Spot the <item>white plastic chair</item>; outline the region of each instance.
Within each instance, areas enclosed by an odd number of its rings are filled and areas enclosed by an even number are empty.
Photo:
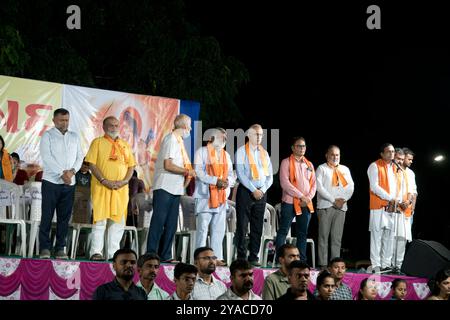
[[[19,212],[20,202],[19,203],[21,189],[15,184],[2,179],[0,179],[0,209],[2,209],[2,214],[0,218],[0,223],[4,224],[8,224],[17,225],[21,240],[20,253],[22,257],[26,257],[26,229],[25,220],[21,219],[17,219],[16,214],[17,216]],[[10,217],[6,217],[6,209],[8,206],[10,209]],[[11,244],[8,250],[8,255],[11,255]],[[12,240],[10,237],[9,241],[10,245]]]

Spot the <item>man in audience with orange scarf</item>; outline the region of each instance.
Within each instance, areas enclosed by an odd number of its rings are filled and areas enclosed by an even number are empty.
[[[250,127],[247,133],[248,137],[248,142],[237,150],[236,155],[236,168],[237,176],[240,182],[237,192],[236,199],[236,217],[237,221],[236,230],[237,259],[247,259],[247,249],[245,243],[245,237],[247,233],[249,221],[250,223],[250,236],[248,261],[254,266],[260,266],[258,254],[260,249],[267,195],[267,191],[273,183],[273,176],[271,160],[266,150],[261,146],[263,135],[263,130],[260,124],[255,124]]]
[[[176,231],[179,211],[180,198],[185,192],[185,188],[195,176],[195,172],[193,169],[183,142],[183,139],[189,138],[191,129],[191,117],[181,114],[174,119],[174,130],[163,138],[155,166],[153,189],[153,214],[151,219],[149,233],[147,241],[147,253],[157,253],[161,258],[161,262],[176,262],[171,251],[173,239]]]
[[[294,217],[296,218],[295,236],[297,240],[297,246],[300,252],[300,261],[307,263],[307,258],[306,253],[308,228],[311,216],[314,211],[312,200],[316,192],[316,178],[313,164],[305,158],[306,144],[304,137],[294,137],[291,144],[292,154],[281,162],[280,169],[280,182],[282,189],[282,198],[280,224],[277,232],[276,243],[277,252],[280,247],[285,243],[286,237]]]
[[[318,258],[319,266],[323,269],[327,267],[329,260],[337,257],[341,257],[340,251],[341,247],[341,242],[344,226],[348,200],[351,198],[354,190],[354,183],[349,169],[340,163],[340,148],[334,145],[328,147],[326,155],[327,162],[319,166],[316,171],[317,187],[317,204],[319,228],[318,237]],[[331,257],[328,256],[328,245],[329,237],[331,237]]]
[[[230,188],[234,183],[233,168],[230,156],[224,149],[226,142],[226,131],[221,128],[216,128],[211,130],[211,138],[207,145],[197,150],[195,156],[195,169],[197,176],[194,195],[195,200],[196,226],[197,230],[196,235],[196,248],[205,247],[209,229],[210,231],[210,245],[217,257],[217,265],[220,266],[224,265],[223,258],[223,239],[225,234],[227,203],[227,199],[230,192]]]
[[[380,148],[380,154],[381,158],[370,164],[367,172],[370,186],[370,216],[369,220],[370,242],[370,254],[371,266],[367,271],[378,273],[381,271],[387,271],[391,265],[392,256],[393,252],[395,212],[399,204],[400,190],[401,185],[397,177],[397,170],[399,170],[394,161],[395,150],[392,144],[386,143]]]
[[[90,252],[90,259],[96,261],[112,258],[115,252],[120,249],[120,242],[123,235],[129,197],[128,183],[132,176],[135,165],[135,160],[130,147],[127,142],[119,138],[119,120],[113,116],[109,116],[103,120],[103,129],[106,135],[94,139],[84,160],[90,164],[90,169],[93,176],[91,179],[91,195],[93,207],[93,223],[95,224],[92,234],[92,242]],[[104,234],[109,222],[107,237],[107,257],[103,257],[102,253],[104,246]]]

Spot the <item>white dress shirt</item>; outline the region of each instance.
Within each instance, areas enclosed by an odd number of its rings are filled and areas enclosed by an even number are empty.
[[[160,148],[155,166],[154,183],[153,190],[162,189],[173,195],[184,195],[184,183],[185,177],[180,174],[175,174],[164,169],[164,160],[171,159],[173,164],[184,168],[184,163],[182,155],[181,147],[177,139],[172,132],[164,137]]]
[[[332,207],[334,202],[338,198],[342,198],[347,201],[350,199],[354,191],[354,184],[349,168],[343,165],[339,164],[338,169],[340,171],[347,182],[347,186],[343,187],[340,181],[339,186],[332,186],[333,169],[326,163],[324,163],[317,168],[316,173],[317,195],[317,209],[324,209]],[[343,206],[342,211],[347,211],[347,203],[345,202]]]
[[[76,173],[81,167],[83,160],[83,153],[81,149],[80,141],[78,135],[74,132],[68,131],[64,134],[56,128],[51,128],[44,133],[41,139],[40,146],[40,153],[43,163],[43,180],[45,180],[55,184],[64,184],[62,177],[64,170],[69,170],[74,169]],[[75,184],[75,174],[72,178],[71,186]]]

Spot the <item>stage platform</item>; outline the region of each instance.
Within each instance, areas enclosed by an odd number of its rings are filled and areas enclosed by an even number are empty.
[[[90,300],[96,287],[115,278],[112,263],[105,262],[50,260],[33,259],[27,258],[0,257],[0,300]],[[427,285],[427,279],[421,278],[392,275],[372,275],[361,273],[352,273],[348,272],[343,280],[352,290],[355,298],[361,281],[369,276],[374,277],[378,284],[378,300],[390,300],[390,282],[396,278],[404,278],[407,282],[407,300],[421,300],[427,297],[429,293],[429,289]],[[157,284],[170,294],[176,289],[173,280],[173,273],[174,265],[163,264],[156,280]],[[254,292],[259,295],[262,293],[264,278],[277,269],[254,268]],[[214,276],[229,286],[230,282],[229,278],[230,274],[228,267],[218,267]],[[310,290],[314,291],[318,271],[312,269]],[[138,281],[137,273],[134,282]]]

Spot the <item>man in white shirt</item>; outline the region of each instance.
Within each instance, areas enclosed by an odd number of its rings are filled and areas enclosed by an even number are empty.
[[[225,233],[227,206],[228,207],[227,199],[230,192],[230,186],[234,185],[233,167],[231,161],[230,156],[224,149],[226,142],[226,131],[221,128],[212,129],[212,134],[207,146],[199,148],[195,155],[195,166],[196,176],[195,191],[193,195],[195,199],[196,229],[196,248],[204,247],[209,233],[211,246],[217,257],[217,265],[224,266],[223,257],[223,240]]]
[[[413,220],[418,194],[416,180],[414,171],[410,169],[411,165],[412,165],[415,154],[414,153],[411,149],[407,148],[403,148],[403,150],[405,154],[405,158],[403,163],[403,167],[405,167],[406,174],[408,175],[408,181],[410,185],[412,191],[411,191],[413,195],[412,202],[412,209],[411,207],[412,213],[410,219],[411,227],[413,227]],[[414,235],[413,231],[411,235]]]
[[[68,226],[73,206],[75,189],[75,174],[81,167],[83,160],[83,155],[78,135],[74,132],[68,130],[70,114],[68,110],[61,108],[54,111],[53,120],[55,127],[48,130],[43,134],[40,144],[40,153],[43,164],[42,197],[42,212],[39,235],[40,258],[45,259],[50,258],[51,243],[50,236],[51,225],[55,210],[57,215],[56,241],[54,251],[55,258],[60,259],[69,259],[65,251]]]
[[[217,258],[214,253],[213,249],[209,247],[200,247],[195,250],[194,255],[195,266],[197,267],[198,273],[196,281],[192,292],[192,296],[193,300],[215,300],[221,295],[226,292],[227,289],[224,283],[217,279],[212,275],[216,269]]]
[[[191,292],[192,293],[196,279],[197,272],[197,268],[193,265],[180,262],[175,266],[174,271],[174,280],[176,287],[175,291],[173,293],[167,300],[193,300]]]
[[[147,253],[157,253],[161,258],[162,262],[174,262],[175,260],[171,253],[172,243],[176,230],[179,211],[180,198],[184,193],[185,188],[195,176],[195,172],[192,167],[184,145],[183,140],[189,137],[191,129],[191,118],[183,114],[179,114],[174,121],[174,130],[163,139],[155,166],[154,182],[153,187],[153,214],[151,219],[147,245]]]
[[[340,163],[340,148],[334,145],[330,145],[325,155],[327,162],[319,166],[316,171],[317,197],[317,203],[319,227],[318,240],[318,259],[319,265],[323,270],[328,264],[328,246],[329,236],[331,239],[331,258],[340,257],[341,241],[344,227],[346,211],[348,210],[347,203],[354,191],[354,183],[349,168]]]
[[[389,269],[391,265],[393,250],[392,246],[394,241],[394,224],[395,212],[399,204],[400,192],[397,181],[397,165],[393,162],[395,150],[392,144],[388,143],[381,146],[380,159],[370,164],[367,172],[370,186],[370,217],[369,221],[370,241],[370,257],[372,265],[367,271],[378,272]]]

